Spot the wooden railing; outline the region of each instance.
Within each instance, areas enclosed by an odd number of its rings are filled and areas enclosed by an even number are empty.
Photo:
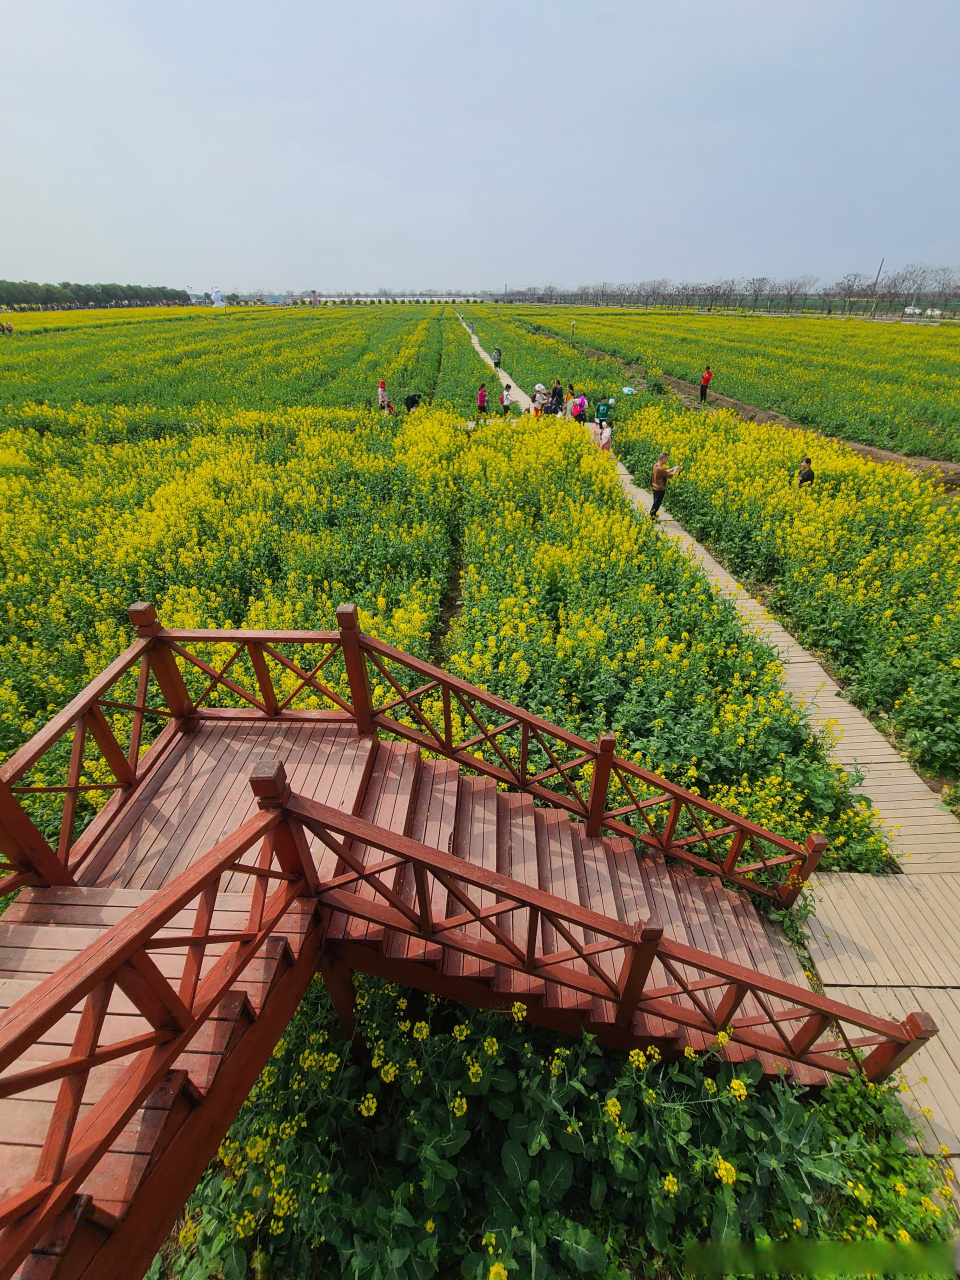
[[[811,833],[803,847],[616,755],[614,734],[603,734],[596,744],[359,631],[355,606],[343,605],[337,611],[339,631],[163,630],[152,605],[138,604],[129,609],[139,639],[0,769],[0,845],[9,879],[0,882],[0,894],[26,883],[70,883],[118,813],[179,734],[208,719],[245,717],[270,719],[341,718],[354,721],[361,733],[393,735],[568,813],[585,824],[587,834],[627,835],[643,848],[677,859],[785,906],[793,903],[828,846],[825,837]],[[75,839],[79,806],[106,792],[114,793]],[[55,755],[65,777],[51,783],[48,771],[30,781],[26,775]],[[62,797],[62,811],[48,813],[46,833],[26,805],[50,804]],[[145,728],[158,722],[165,726],[143,755]],[[84,782],[94,750],[99,776]],[[128,695],[109,696],[125,681],[132,685]]]
[[[282,812],[285,782],[281,769],[255,771],[250,781],[261,811],[33,989],[0,1018],[0,1097],[10,1098],[57,1080],[61,1084],[31,1182],[0,1203],[0,1274],[7,1275],[60,1212],[199,1031],[216,1013],[220,1002],[271,937],[277,934],[297,899],[314,898],[318,890],[317,873],[301,828]],[[214,924],[222,883],[233,873],[248,876],[254,882],[242,928],[218,931]],[[63,1057],[21,1071],[11,1070],[50,1030],[72,1011],[80,1014],[72,1045]],[[90,1072],[109,1062],[119,1066],[117,1077],[80,1118]],[[117,1041],[104,1041],[106,1015],[120,1011],[136,1032]],[[180,977],[171,982],[152,957],[159,949],[167,952]],[[242,856],[258,844],[260,852],[247,864]]]
[[[917,1012],[899,1024],[664,937],[659,918],[626,924],[302,796],[291,795],[283,812],[315,835],[338,856],[338,875],[319,884],[318,900],[331,911],[365,921],[390,934],[405,935],[471,956],[476,960],[586,993],[609,1005],[613,1024],[629,1028],[638,1013],[715,1038],[721,1031],[747,1048],[838,1075],[860,1071],[877,1082],[886,1078],[938,1030],[929,1015]],[[351,850],[359,846],[381,851],[386,857],[361,862]],[[669,980],[656,988],[647,985],[655,961]],[[348,951],[355,967],[362,967],[362,946]],[[565,946],[547,950],[544,939],[552,934]],[[453,915],[438,916],[437,903],[446,903]],[[470,889],[496,901],[483,906]],[[361,882],[370,892],[358,893]]]
[[[343,915],[378,927],[382,939],[404,935],[475,960],[591,995],[608,1009],[610,1024],[629,1031],[638,1015],[714,1037],[722,1032],[748,1049],[835,1074],[861,1073],[875,1081],[888,1076],[937,1030],[927,1014],[915,1014],[898,1024],[665,938],[659,919],[623,923],[289,791],[281,762],[264,760],[250,778],[260,811],[0,1016],[0,1073],[11,1070],[67,1013],[81,1014],[72,1045],[62,1058],[0,1076],[0,1098],[15,1096],[55,1080],[61,1085],[32,1180],[0,1204],[0,1274],[7,1275],[62,1209],[262,948],[300,897],[324,907],[321,934]],[[228,874],[247,874],[253,882],[245,925],[232,931],[214,927],[221,885]],[[118,1041],[104,1041],[105,1021],[116,991],[132,1006],[139,1031]],[[95,1067],[118,1063],[118,1075],[80,1119],[88,1078]],[[310,832],[336,854],[336,873],[321,882],[307,841]],[[165,977],[152,957],[159,949],[181,957],[178,980]],[[379,948],[355,944],[346,963],[361,969]],[[649,985],[654,965],[659,964],[660,986]],[[256,859],[242,860],[259,843]],[[354,849],[368,849],[363,862]]]

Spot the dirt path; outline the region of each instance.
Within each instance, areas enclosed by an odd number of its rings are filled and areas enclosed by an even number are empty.
[[[960,463],[908,455],[832,436],[813,428],[797,423],[780,413],[744,403],[717,393],[708,392],[706,409],[726,408],[738,413],[746,419],[762,424],[771,423],[789,430],[806,431],[844,447],[877,463],[903,465],[916,474],[929,476],[949,490],[960,489]],[[645,371],[641,366],[631,364],[610,353],[574,341],[569,344],[590,357],[613,360],[622,365],[626,377],[642,382]],[[681,401],[689,408],[700,409],[698,385],[662,374],[663,381],[673,389]],[[549,330],[541,330],[544,334],[566,343],[570,340]]]
[[[763,424],[772,423],[790,430],[807,431],[848,449],[878,463],[900,464],[919,475],[927,474],[946,487],[960,489],[960,463],[903,454],[828,435],[815,429],[794,422],[782,414],[742,403],[732,398],[708,392],[707,401],[708,408],[725,408],[733,410],[748,420]],[[699,386],[663,374],[663,381],[671,387],[688,407],[699,409]]]
[[[497,375],[504,388],[510,385],[512,398],[519,406],[521,410],[532,409],[532,402],[530,398],[518,385],[516,381],[502,369],[496,369],[492,357],[481,347],[475,334],[470,332],[469,326],[460,313],[456,313],[461,323],[470,336],[473,347],[481,358]],[[490,406],[491,414],[498,412],[499,407],[495,402]]]

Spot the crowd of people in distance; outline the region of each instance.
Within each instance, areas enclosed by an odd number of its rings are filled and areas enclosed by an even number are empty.
[[[536,384],[529,408],[522,411],[540,419],[545,415],[570,418],[588,427],[591,438],[602,451],[610,452],[613,427],[611,412],[616,403],[614,396],[602,397],[596,407],[592,423],[588,422],[589,403],[585,394],[577,394],[572,383],[565,389],[558,377],[549,391],[543,383]],[[670,467],[668,452],[662,452],[652,468],[651,485],[653,497],[650,517],[657,521],[669,482],[680,472],[680,464]],[[800,488],[812,492],[815,480],[811,457],[804,457],[799,470],[798,483]],[[509,417],[512,404],[517,403],[512,384],[505,382],[497,402],[503,418]],[[490,416],[491,405],[486,383],[481,382],[477,394],[477,421]],[[385,380],[381,380],[378,389],[378,405],[383,412],[393,415],[397,412],[389,400]],[[700,384],[700,402],[704,404],[713,374],[710,366],[706,365]],[[416,392],[405,396],[404,404],[408,412],[413,412],[420,404],[422,396]],[[494,370],[501,370],[502,349],[498,344],[491,354]],[[633,387],[623,391],[633,395]],[[475,332],[471,323],[469,332]]]

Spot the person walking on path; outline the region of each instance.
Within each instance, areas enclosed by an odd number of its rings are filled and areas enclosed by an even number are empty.
[[[574,401],[575,397],[573,384],[568,384],[568,388],[564,398],[564,407],[565,415],[569,417],[572,413],[572,402]]]
[[[499,344],[494,347],[492,354],[493,365],[496,370],[499,370],[501,366],[502,354]]]
[[[471,336],[475,335],[475,326],[472,321],[469,325],[469,331]]]
[[[548,410],[551,415],[558,416],[563,412],[564,394],[562,384],[559,379],[556,379],[552,389]]]
[[[504,419],[509,415],[510,406],[513,401],[511,394],[512,384],[506,384],[500,398],[500,404],[502,408],[502,415]]]
[[[813,486],[815,478],[810,457],[805,457],[802,461],[801,467],[799,473],[799,488],[802,489],[806,485]]]
[[[653,501],[650,515],[652,519],[658,519],[658,512],[664,500],[668,482],[676,475],[680,468],[679,464],[673,468],[669,468],[669,454],[663,451],[652,469],[652,481]]]
[[[701,379],[700,390],[700,394],[699,398],[701,403],[706,402],[708,388],[713,375],[711,368],[707,365]]]
[[[478,418],[485,416],[488,408],[488,398],[485,383],[481,383],[477,395],[477,408]]]
[[[543,383],[536,383],[535,390],[532,400],[534,418],[541,418],[543,410],[548,402],[549,395]]]
[[[381,411],[387,411],[388,407],[388,399],[385,380],[380,380],[377,395],[378,405]]]

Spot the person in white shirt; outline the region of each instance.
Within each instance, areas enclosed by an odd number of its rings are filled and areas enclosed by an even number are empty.
[[[502,407],[502,414],[505,419],[509,414],[509,409],[513,399],[510,393],[512,388],[511,384],[506,384],[500,398],[500,403]]]

